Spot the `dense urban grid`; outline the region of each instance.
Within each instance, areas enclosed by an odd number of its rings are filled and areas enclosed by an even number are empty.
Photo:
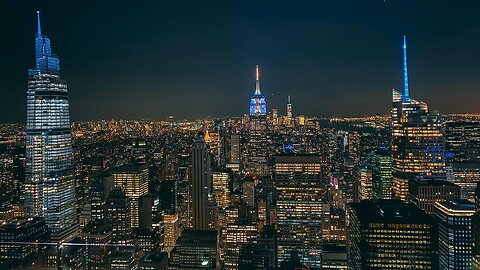
[[[402,91],[393,90],[391,114],[352,118],[320,118],[294,114],[295,95],[287,98],[286,110],[269,107],[260,83],[261,69],[256,66],[255,88],[249,102],[249,110],[242,117],[212,118],[192,121],[177,120],[172,116],[163,121],[141,120],[137,121],[117,120],[70,122],[67,85],[60,75],[60,60],[52,51],[50,40],[42,32],[39,11],[35,42],[35,67],[28,71],[26,126],[15,124],[0,124],[0,223],[0,269],[232,269],[456,269],[480,269],[480,118],[480,114],[442,114],[429,108],[427,103],[412,99],[409,91],[406,36],[399,40],[399,74],[403,74],[404,83]]]

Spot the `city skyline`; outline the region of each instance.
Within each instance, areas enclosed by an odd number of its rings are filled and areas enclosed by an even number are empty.
[[[242,100],[250,96],[254,88],[253,78],[257,63],[262,69],[262,91],[269,103],[269,109],[276,108],[283,115],[288,96],[292,96],[296,115],[326,116],[387,114],[392,88],[402,89],[402,79],[400,43],[403,34],[409,37],[409,61],[411,93],[442,112],[475,112],[476,88],[474,63],[480,55],[475,48],[480,47],[480,37],[473,32],[475,24],[457,15],[459,11],[468,12],[468,4],[460,8],[452,7],[455,16],[448,19],[440,18],[450,7],[442,1],[438,3],[389,2],[373,1],[361,4],[347,3],[344,14],[354,14],[350,22],[331,26],[344,15],[335,18],[325,13],[341,9],[338,5],[305,3],[292,5],[259,3],[250,15],[250,3],[236,3],[211,6],[207,3],[196,12],[187,12],[174,20],[165,11],[180,12],[182,8],[171,4],[159,3],[159,11],[165,18],[153,14],[141,5],[126,13],[127,4],[120,3],[110,11],[119,11],[120,17],[99,27],[105,6],[100,5],[84,17],[86,6],[80,5],[75,9],[64,7],[64,12],[53,4],[6,4],[17,16],[9,17],[3,27],[23,18],[22,25],[11,36],[19,45],[2,44],[4,52],[16,52],[16,59],[6,55],[3,73],[8,78],[0,82],[0,89],[13,89],[4,92],[13,102],[2,107],[0,122],[23,122],[24,108],[17,105],[24,102],[25,70],[31,62],[32,51],[28,33],[34,32],[32,13],[38,9],[44,14],[44,27],[57,41],[53,48],[63,60],[64,78],[69,82],[73,121],[114,118],[135,119],[147,118],[161,120],[172,114],[178,119],[196,119],[208,116],[242,115],[249,112]],[[459,102],[451,103],[451,90],[462,94],[455,97]],[[234,16],[216,14],[221,10],[235,12]],[[206,41],[197,35],[200,30],[205,31]],[[143,31],[136,31],[129,23],[142,27]],[[215,20],[208,17],[212,12],[219,16]],[[223,19],[228,19],[223,27],[217,25]],[[202,102],[203,106],[189,106],[194,102]],[[129,40],[119,39],[123,35],[129,35]],[[145,19],[137,17],[143,12]],[[206,56],[213,60],[207,63]]]

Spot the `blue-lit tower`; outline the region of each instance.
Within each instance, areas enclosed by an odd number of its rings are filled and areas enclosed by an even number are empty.
[[[410,101],[409,90],[408,74],[407,55],[407,47],[406,36],[404,36],[403,43],[403,70],[404,74],[403,75],[404,82],[404,90],[402,94],[401,99],[403,102],[407,102]]]
[[[250,109],[249,111],[251,116],[255,116],[266,115],[267,111],[266,106],[266,101],[264,96],[261,92],[260,88],[259,73],[259,68],[257,64],[256,69],[256,85],[254,95],[251,97],[250,102]]]
[[[246,160],[243,161],[246,173],[252,175],[264,175],[268,174],[267,161],[267,130],[266,100],[260,89],[259,72],[259,68],[257,64],[256,69],[256,86],[254,94],[250,99],[249,118],[249,124],[247,137],[247,151]]]
[[[441,115],[437,112],[431,112],[425,102],[417,101],[410,98],[409,87],[407,57],[407,43],[405,35],[403,38],[403,92],[398,92],[394,90],[393,95],[392,118],[392,172],[393,179],[392,186],[392,194],[394,198],[406,201],[408,201],[409,181],[416,179],[427,179],[446,180],[445,155],[445,144],[443,123]]]
[[[37,32],[35,40],[35,68],[28,71],[26,146],[26,173],[25,196],[25,215],[43,217],[52,232],[52,240],[57,241],[67,240],[74,235],[77,229],[75,198],[75,187],[74,183],[72,146],[68,94],[66,82],[60,78],[59,58],[52,53],[50,39],[41,33],[40,14],[37,10]]]

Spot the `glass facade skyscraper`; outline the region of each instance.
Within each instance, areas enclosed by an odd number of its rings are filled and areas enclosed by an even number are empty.
[[[426,103],[417,101],[410,98],[408,87],[408,78],[406,42],[406,38],[404,38],[403,48],[404,68],[404,88],[403,93],[393,91],[392,124],[392,153],[393,197],[405,201],[408,199],[408,181],[419,177],[424,178],[446,180],[445,161],[445,149],[444,126],[441,114],[430,112]]]
[[[35,41],[36,57],[36,63],[35,68],[29,70],[27,97],[26,157],[25,211],[28,216],[44,217],[48,226],[52,231],[52,239],[60,241],[67,239],[74,233],[77,227],[75,203],[75,191],[73,169],[73,160],[68,96],[66,82],[60,78],[60,69],[58,57],[52,53],[50,39],[41,33],[40,15],[37,11],[38,28]]]

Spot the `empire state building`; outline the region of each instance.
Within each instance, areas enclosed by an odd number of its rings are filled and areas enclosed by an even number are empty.
[[[35,67],[28,72],[26,146],[26,173],[25,196],[25,211],[27,216],[43,217],[52,232],[52,240],[57,241],[68,240],[75,232],[77,228],[75,201],[75,191],[73,169],[73,158],[68,95],[66,82],[60,78],[59,57],[52,53],[50,39],[41,33],[40,15],[37,10],[37,32],[35,40]]]
[[[268,160],[267,151],[267,115],[266,100],[260,89],[259,68],[257,64],[256,69],[256,84],[255,91],[250,100],[249,113],[249,125],[247,137],[247,154],[245,162],[244,161],[246,174],[259,176],[268,175],[269,173],[267,166],[267,158]]]

